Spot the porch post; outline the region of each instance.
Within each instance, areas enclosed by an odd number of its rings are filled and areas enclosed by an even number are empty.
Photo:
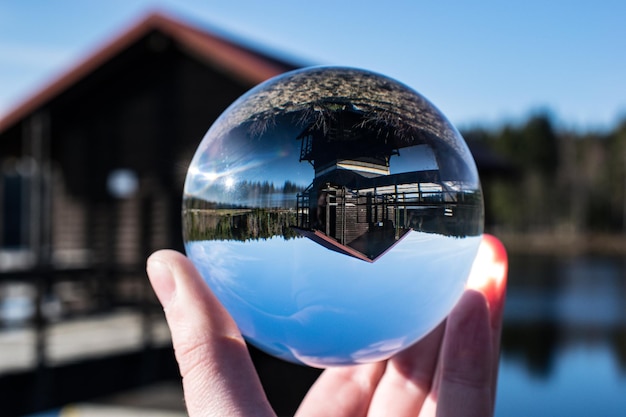
[[[39,110],[26,120],[23,126],[23,155],[32,159],[32,170],[29,189],[25,196],[29,201],[24,205],[29,213],[24,217],[24,221],[30,223],[22,229],[29,235],[24,239],[35,258],[35,269],[38,273],[36,278],[35,321],[35,329],[36,333],[35,344],[36,363],[38,368],[44,368],[46,359],[46,321],[42,311],[42,303],[53,279],[53,273],[51,263],[51,206],[51,146],[49,114],[44,110]]]

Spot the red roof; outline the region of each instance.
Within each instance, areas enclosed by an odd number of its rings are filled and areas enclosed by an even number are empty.
[[[254,85],[297,66],[290,64],[235,43],[219,36],[189,25],[160,13],[151,13],[35,94],[14,108],[0,119],[0,132],[4,131],[69,88],[78,81],[102,65],[129,46],[151,31],[158,30],[174,39],[180,47],[191,55],[212,65],[226,69],[232,76]]]

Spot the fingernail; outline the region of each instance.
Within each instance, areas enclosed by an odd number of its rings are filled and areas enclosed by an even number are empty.
[[[173,299],[176,287],[175,279],[169,264],[166,263],[158,259],[149,258],[147,265],[147,272],[152,286],[158,298],[164,309],[168,309],[167,308]]]

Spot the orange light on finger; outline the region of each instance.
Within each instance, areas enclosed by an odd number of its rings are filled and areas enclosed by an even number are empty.
[[[508,271],[508,259],[505,247],[494,235],[484,234],[483,239],[472,267],[466,287],[477,290],[483,293],[489,302],[491,310],[502,307]]]

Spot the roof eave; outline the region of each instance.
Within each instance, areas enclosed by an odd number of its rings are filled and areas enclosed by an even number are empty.
[[[108,61],[152,30],[159,30],[177,41],[182,49],[199,59],[225,71],[243,81],[254,85],[274,76],[296,67],[287,64],[283,66],[270,59],[264,59],[262,54],[243,47],[225,39],[190,26],[159,13],[152,12],[111,41],[107,42],[90,55],[8,112],[0,121],[0,134],[14,126],[29,115],[44,107],[74,84]]]

